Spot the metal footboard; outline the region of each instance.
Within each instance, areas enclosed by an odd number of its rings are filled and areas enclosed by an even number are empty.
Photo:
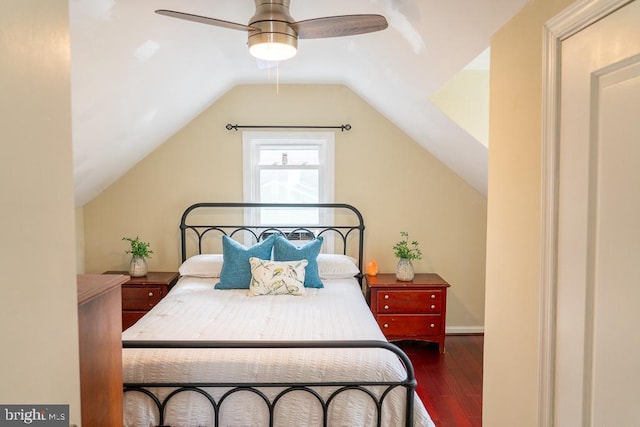
[[[163,383],[124,383],[124,393],[143,393],[154,403],[158,411],[160,426],[164,426],[168,406],[173,398],[185,392],[195,392],[205,397],[211,405],[214,416],[213,425],[218,427],[223,403],[229,397],[238,392],[250,392],[260,397],[268,409],[269,417],[269,426],[275,426],[274,412],[277,405],[283,397],[292,392],[307,392],[316,399],[322,408],[324,427],[328,426],[328,416],[331,402],[342,393],[352,390],[361,391],[371,398],[377,409],[377,426],[382,427],[382,414],[384,401],[391,391],[399,387],[406,388],[405,419],[405,427],[413,426],[414,416],[414,397],[416,382],[413,366],[407,355],[396,345],[383,341],[278,341],[274,342],[206,341],[123,341],[123,348],[155,349],[159,348],[180,349],[310,349],[335,349],[344,348],[353,349],[376,348],[387,350],[395,354],[404,366],[406,371],[406,378],[399,381],[356,381],[306,382],[275,382],[237,383],[219,382]],[[170,388],[174,389],[162,400],[150,391],[151,388]],[[319,387],[332,387],[336,389],[325,399],[315,390]],[[228,389],[217,400],[206,391],[207,388]],[[272,400],[261,389],[278,388],[282,389]],[[383,392],[378,396],[371,390],[382,387]]]

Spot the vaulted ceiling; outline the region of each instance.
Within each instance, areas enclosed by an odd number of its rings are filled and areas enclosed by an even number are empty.
[[[245,24],[255,11],[253,0],[70,0],[70,19],[75,196],[77,206],[84,205],[236,84],[267,83],[266,64],[258,62],[248,53],[246,33],[157,15],[155,9],[171,9]],[[385,15],[390,27],[383,31],[359,36],[299,41],[298,53],[293,59],[279,63],[279,83],[345,84],[480,192],[486,195],[488,148],[435,105],[431,97],[470,62],[488,48],[491,35],[522,7],[528,0],[291,0],[291,15],[297,20],[346,14],[374,13]]]

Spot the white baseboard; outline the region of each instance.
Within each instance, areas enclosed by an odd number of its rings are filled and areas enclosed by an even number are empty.
[[[446,334],[452,335],[473,334],[484,334],[484,326],[450,326],[446,328]]]

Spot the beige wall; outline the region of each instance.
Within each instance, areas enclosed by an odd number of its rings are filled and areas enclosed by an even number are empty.
[[[67,0],[5,0],[0,3],[0,145],[0,157],[3,161],[0,170],[0,209],[3,225],[0,259],[2,278],[0,289],[0,339],[2,343],[0,361],[0,404],[70,404],[70,422],[80,424],[80,408],[75,260],[74,213],[72,166],[70,74]]]
[[[306,124],[329,125],[349,123],[354,127],[350,132],[336,132],[336,202],[352,203],[363,212],[367,229],[365,260],[377,259],[381,271],[395,271],[392,245],[400,239],[399,231],[409,231],[411,238],[419,241],[425,257],[416,264],[416,271],[436,271],[452,284],[449,305],[448,325],[454,327],[478,327],[484,324],[484,303],[486,199],[458,177],[346,87],[339,85],[317,86],[295,85],[290,86],[268,84],[236,86],[96,198],[84,207],[84,214],[87,272],[99,272],[109,269],[127,269],[129,257],[124,253],[126,246],[120,237],[137,235],[150,242],[155,254],[148,263],[151,270],[175,270],[179,264],[178,226],[182,211],[190,204],[202,201],[242,201],[242,134],[225,130],[226,123],[253,124]]]
[[[431,101],[448,116],[460,126],[485,146],[489,145],[488,137],[489,129],[489,78],[490,74],[489,70],[463,69],[451,78],[446,84],[430,97]]]
[[[75,224],[76,246],[76,270],[77,274],[85,274],[85,250],[84,243],[85,245],[84,232],[84,209],[81,207],[75,209]]]
[[[542,30],[544,23],[572,2],[568,0],[537,0],[530,3],[493,37],[491,45],[490,131],[487,250],[486,307],[483,412],[484,425],[495,427],[537,426],[538,334],[540,278],[540,227],[542,120]]]

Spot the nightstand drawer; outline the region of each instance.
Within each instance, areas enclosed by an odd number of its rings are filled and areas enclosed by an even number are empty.
[[[123,330],[127,329],[134,324],[148,312],[146,311],[122,311],[122,318]]]
[[[451,286],[436,273],[416,273],[412,281],[399,281],[393,273],[382,273],[375,276],[365,275],[365,294],[369,302],[373,314],[381,330],[389,341],[404,340],[418,340],[438,343],[440,352],[444,352],[447,300],[447,289]]]
[[[130,277],[128,281],[122,285],[122,320],[123,330],[127,329],[143,316],[158,303],[161,299],[165,297],[177,280],[179,276],[179,272],[157,272],[149,271],[146,276],[138,277]],[[129,274],[126,272],[117,272],[109,271],[108,274]]]
[[[160,287],[147,286],[141,287],[130,287],[126,285],[122,287],[122,310],[147,310],[155,306],[162,298],[162,288]]]
[[[377,306],[377,311],[379,314],[388,313],[440,313],[442,310],[442,291],[438,290],[382,290],[378,291]]]
[[[405,315],[399,314],[397,315],[379,315],[376,320],[386,337],[397,337],[401,336],[407,338],[415,336],[441,335],[442,318],[438,315],[416,315],[410,314]]]

